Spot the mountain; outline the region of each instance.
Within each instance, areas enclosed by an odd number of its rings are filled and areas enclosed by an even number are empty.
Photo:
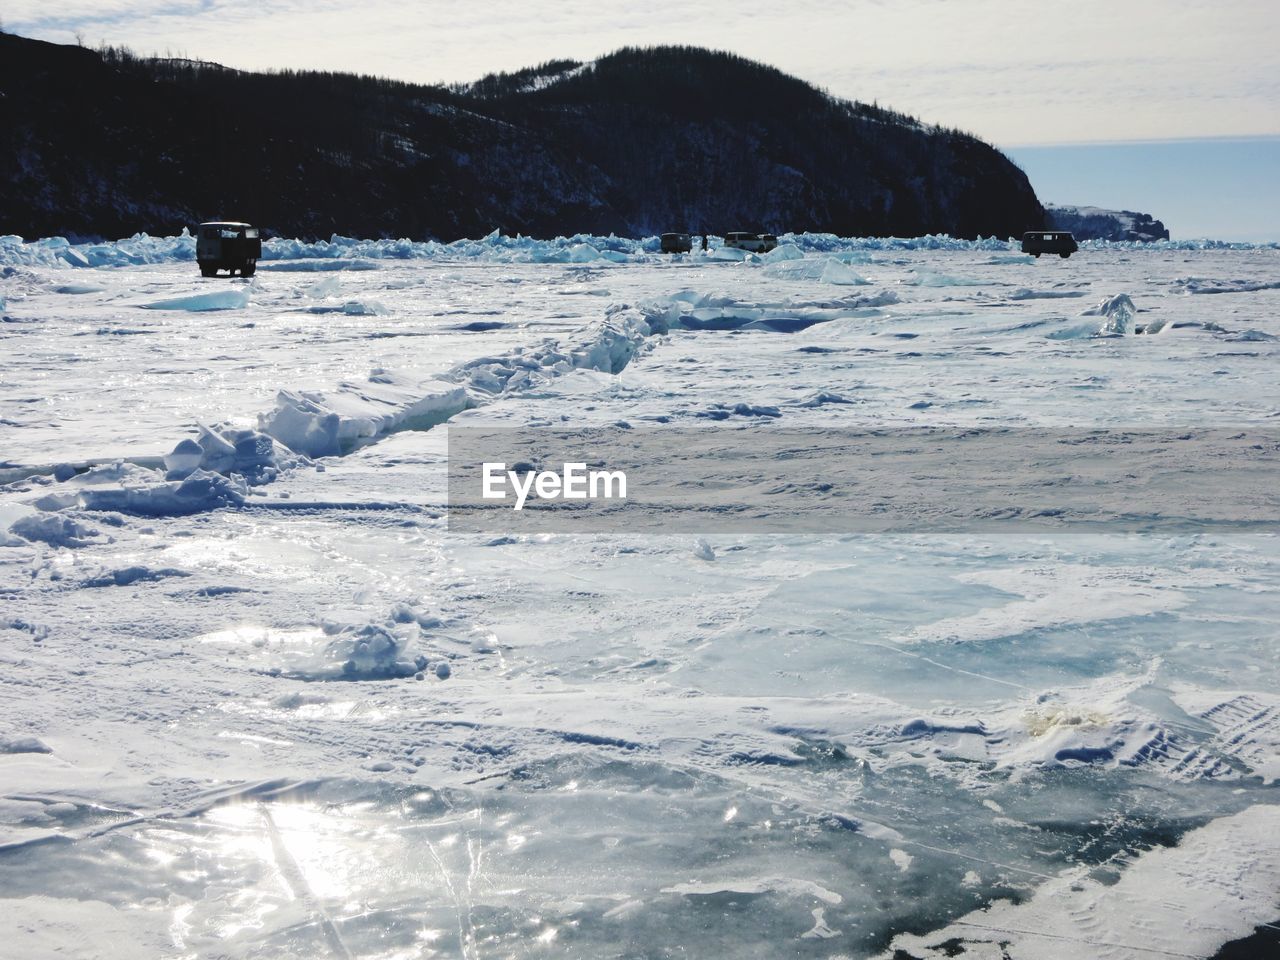
[[[1109,210],[1090,206],[1049,205],[1045,207],[1051,228],[1071,231],[1077,239],[1093,239],[1146,242],[1171,239],[1169,231],[1162,222],[1145,213]]]
[[[589,232],[646,235],[665,230],[829,231],[844,235],[1013,235],[1045,225],[1044,213],[1024,173],[1000,152],[970,135],[929,126],[881,107],[837,99],[775,69],[725,53],[682,47],[625,49],[592,62],[560,61],[455,87],[416,85],[351,74],[284,71],[257,74],[197,61],[137,57],[123,49],[62,46],[0,33],[0,192],[0,230],[26,236],[168,234],[205,219],[243,219],[292,237],[346,235],[452,239],[498,230],[543,235]]]

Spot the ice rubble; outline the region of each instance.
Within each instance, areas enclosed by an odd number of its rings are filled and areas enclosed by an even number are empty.
[[[273,409],[259,415],[255,429],[200,425],[197,437],[182,439],[163,459],[163,471],[123,465],[109,478],[99,469],[73,484],[77,497],[48,500],[42,508],[57,510],[70,506],[148,516],[182,515],[244,503],[250,487],[269,482],[300,459],[342,455],[399,429],[426,429],[493,397],[534,387],[576,370],[618,374],[653,335],[675,328],[773,331],[789,333],[820,323],[865,315],[881,306],[898,302],[897,294],[887,290],[863,296],[847,296],[824,301],[740,302],[731,297],[687,291],[635,305],[617,304],[571,339],[516,347],[501,355],[479,357],[457,366],[437,379],[426,381],[378,368],[363,382],[346,381],[323,391],[280,390]],[[159,303],[171,309],[191,309],[249,296],[249,286]],[[778,408],[742,404],[709,410],[706,416],[780,416]],[[840,283],[852,276],[842,262],[827,258],[822,270],[837,272]],[[336,291],[336,285],[323,280],[309,291],[322,297]],[[49,537],[63,536],[50,528]]]
[[[679,316],[679,308],[665,301],[640,308],[622,305],[609,309],[604,319],[587,327],[575,342],[563,344],[551,340],[532,348],[518,347],[506,355],[483,357],[456,366],[441,379],[424,381],[376,368],[365,382],[346,382],[326,391],[279,391],[274,409],[259,415],[257,429],[200,425],[197,438],[183,438],[163,460],[164,472],[123,462],[95,468],[79,476],[65,470],[70,490],[40,498],[38,508],[53,512],[72,507],[145,516],[176,516],[244,504],[251,486],[272,482],[280,472],[306,458],[341,455],[398,429],[425,429],[445,421],[475,403],[504,392],[526,388],[579,369],[615,374],[623,369],[652,333],[665,331]],[[30,537],[67,538],[69,527],[31,526]]]
[[[370,269],[379,260],[457,260],[478,259],[503,262],[543,262],[556,263],[621,262],[656,255],[660,247],[657,236],[638,239],[582,234],[551,239],[504,236],[496,231],[484,237],[450,242],[352,238],[334,235],[327,240],[310,242],[297,239],[273,239],[263,242],[263,269]],[[185,227],[178,236],[152,237],[144,233],[114,241],[74,244],[60,236],[28,242],[16,235],[0,236],[0,265],[101,267],[146,265],[195,259],[195,240]],[[798,253],[827,254],[882,250],[976,250],[1002,253],[1019,249],[1015,240],[991,238],[967,240],[947,236],[844,238],[828,233],[781,234],[779,248],[762,258],[722,246],[721,237],[711,238],[710,259],[759,261],[777,265]],[[1204,250],[1209,249],[1280,249],[1278,243],[1250,244],[1200,239],[1148,243],[1084,241],[1082,249]],[[1187,292],[1219,292],[1208,287]],[[691,256],[703,256],[698,249]]]
[[[460,364],[439,380],[422,382],[385,370],[375,370],[365,383],[343,383],[331,391],[279,392],[274,410],[259,417],[258,429],[294,452],[311,457],[339,455],[393,431],[410,427],[421,429],[443,422],[470,405],[499,394],[533,387],[570,372],[584,370],[615,374],[624,369],[649,337],[682,325],[689,328],[791,330],[845,317],[898,299],[889,291],[869,296],[847,298],[824,304],[741,304],[731,298],[682,293],[672,298],[635,305],[611,306],[603,319],[588,326],[571,342],[546,341],[538,345],[516,347],[506,354],[480,357]]]
[[[270,437],[253,429],[200,426],[198,439],[184,438],[164,460],[164,470],[123,462],[95,466],[82,473],[60,467],[54,474],[61,480],[54,491],[37,498],[30,504],[47,515],[46,520],[19,516],[8,528],[25,540],[37,540],[57,546],[80,546],[96,533],[74,520],[55,517],[58,512],[73,508],[152,517],[188,515],[229,506],[242,506],[252,486],[273,481],[281,469],[297,462],[297,456]]]
[[[390,310],[379,301],[354,299],[345,301],[339,305],[315,305],[304,308],[306,312],[314,314],[339,313],[349,316],[380,316],[389,314]]]
[[[8,528],[11,533],[27,541],[44,543],[50,546],[76,548],[88,545],[98,535],[98,531],[72,518],[64,517],[54,513],[42,513],[24,516],[13,522]]]
[[[341,455],[388,432],[408,426],[424,427],[441,423],[466,407],[467,401],[465,389],[459,385],[438,381],[420,382],[376,368],[365,383],[344,383],[329,391],[280,391],[273,411],[259,416],[259,430],[295,452],[311,457]]]
[[[326,625],[325,633],[332,636],[325,648],[320,666],[311,670],[311,678],[357,680],[406,678],[426,668],[427,661],[422,657],[421,664],[407,660],[408,637],[402,632],[399,636],[387,628],[376,624],[346,625]]]
[[[86,489],[80,495],[80,503],[86,510],[106,511],[153,517],[189,515],[224,506],[238,506],[244,503],[247,493],[244,481],[203,470],[197,470],[180,481],[164,481],[154,471],[145,471],[146,476],[136,476],[133,481],[114,486]]]
[[[807,732],[838,745],[849,756],[863,758],[880,769],[924,766],[931,776],[952,779],[974,790],[1034,771],[1087,768],[1112,770],[1138,768],[1172,781],[1237,781],[1248,775],[1267,779],[1275,770],[1274,751],[1280,711],[1254,710],[1254,732],[1243,747],[1233,746],[1243,728],[1250,729],[1246,712],[1269,701],[1258,694],[1207,695],[1206,720],[1220,716],[1218,736],[1210,736],[1168,721],[1142,705],[1163,666],[1157,658],[1141,675],[1112,674],[1078,685],[1045,690],[984,708],[942,706],[929,713],[903,716],[906,708],[897,705],[854,721],[849,713],[836,720],[812,713],[804,719]],[[1206,696],[1188,686],[1179,690],[1187,697]]]
[[[400,604],[386,617],[369,621],[349,612],[332,614],[316,624],[284,629],[244,626],[215,631],[196,638],[200,648],[218,650],[251,671],[309,682],[338,681],[379,681],[415,677],[423,681],[429,675],[443,681],[453,674],[446,654],[427,655],[427,640],[441,621]],[[291,709],[315,697],[296,697],[280,705]]]
[[[1156,660],[1145,674],[1137,676],[1108,676],[1080,686],[1042,692],[995,714],[983,728],[988,738],[987,757],[995,762],[996,769],[1019,770],[1080,765],[1150,767],[1173,779],[1210,779],[1230,776],[1230,770],[1180,735],[1171,731],[1156,715],[1131,701],[1131,695],[1151,683],[1160,665]]]
[[[747,329],[781,332],[796,332],[817,324],[848,318],[866,316],[869,311],[899,302],[898,294],[890,290],[883,290],[873,294],[841,297],[825,301],[803,301],[792,299],[774,303],[753,301],[745,302],[726,296],[681,291],[667,300],[665,323],[668,328],[681,327],[688,329],[728,330]]]

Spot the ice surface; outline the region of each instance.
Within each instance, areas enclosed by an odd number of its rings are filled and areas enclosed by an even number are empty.
[[[1004,241],[852,240],[800,234],[766,257],[660,257],[654,240],[491,238],[451,245],[382,241],[274,242],[254,284],[196,278],[191,238],[136,238],[113,245],[1,240],[0,335],[0,637],[7,693],[0,705],[0,934],[18,955],[210,956],[776,956],[997,955],[1125,956],[1135,946],[1203,956],[1275,917],[1279,707],[1272,682],[1280,553],[1274,536],[1228,533],[941,536],[468,535],[447,530],[446,439],[454,423],[574,427],[675,424],[754,438],[781,427],[1266,427],[1280,410],[1274,247],[1087,245],[1068,261],[1031,262]],[[243,307],[200,313],[135,305],[252,290]],[[1150,509],[1141,476],[1116,496]],[[1185,295],[1191,275],[1225,291],[1223,296]],[[69,278],[93,291],[58,293]]]

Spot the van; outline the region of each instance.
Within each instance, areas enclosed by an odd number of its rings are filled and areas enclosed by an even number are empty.
[[[724,246],[759,253],[766,253],[776,248],[778,244],[777,237],[771,234],[758,234],[738,231],[726,234]]]
[[[199,224],[197,228],[196,259],[203,277],[214,277],[221,268],[227,270],[229,275],[239,272],[242,277],[254,276],[257,261],[261,256],[261,240],[258,228],[242,222],[213,221]]]
[[[1023,253],[1028,253],[1037,258],[1043,253],[1057,253],[1063,258],[1067,258],[1078,249],[1078,245],[1071,232],[1059,231],[1029,231],[1023,234],[1021,249]]]
[[[660,248],[662,253],[686,253],[692,251],[692,243],[691,234],[673,232],[660,234]]]

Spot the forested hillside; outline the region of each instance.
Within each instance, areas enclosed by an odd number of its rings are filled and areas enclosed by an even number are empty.
[[[893,111],[834,98],[780,71],[732,55],[693,48],[625,49],[588,64],[560,61],[455,87],[413,85],[373,77],[317,72],[250,73],[199,61],[141,58],[119,49],[92,50],[0,35],[0,231],[25,235],[121,236],[140,231],[168,234],[200,219],[240,218],[292,236],[352,235],[452,239],[498,230],[538,235],[590,232],[641,235],[669,229],[830,231],[845,235],[1013,235],[1044,224],[1044,212],[1023,173],[993,147],[958,131],[928,127]]]

